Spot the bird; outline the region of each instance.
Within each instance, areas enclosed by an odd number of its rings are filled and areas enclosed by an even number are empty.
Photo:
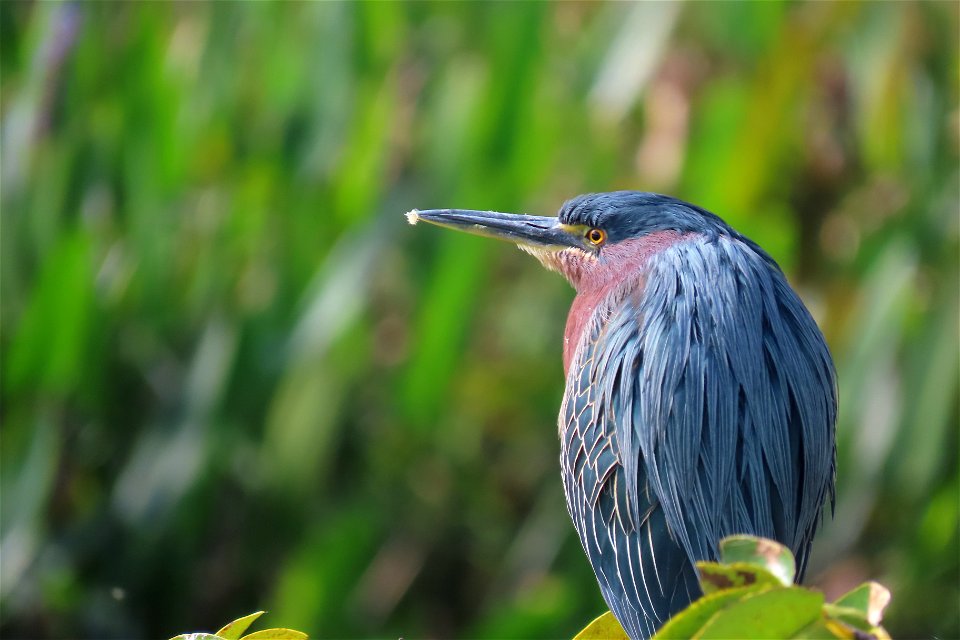
[[[423,222],[512,242],[567,279],[576,291],[566,322],[563,341],[564,393],[558,420],[561,474],[568,512],[606,603],[631,639],[648,639],[671,617],[701,595],[695,562],[718,560],[718,542],[727,535],[746,534],[777,540],[794,552],[801,581],[826,505],[835,503],[837,386],[834,364],[822,332],[774,259],[762,248],[708,210],[670,196],[637,190],[579,195],[563,204],[556,217],[456,209],[413,210],[406,215],[410,223]]]

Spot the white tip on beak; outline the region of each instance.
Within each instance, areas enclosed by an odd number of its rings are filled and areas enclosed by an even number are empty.
[[[409,224],[414,225],[418,223],[419,217],[419,213],[417,209],[413,209],[405,214],[406,217]]]

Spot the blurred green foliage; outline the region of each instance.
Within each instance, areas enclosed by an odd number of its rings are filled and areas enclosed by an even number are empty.
[[[0,632],[5,637],[163,637],[263,608],[278,622],[318,637],[569,637],[605,607],[566,515],[558,476],[555,420],[562,390],[560,340],[571,289],[512,247],[404,225],[402,211],[447,206],[548,214],[577,193],[627,188],[664,191],[712,208],[778,258],[824,328],[838,364],[842,405],[837,507],[818,540],[808,579],[833,598],[871,577],[895,593],[885,621],[893,637],[960,637],[958,545],[958,12],[956,3],[597,4],[593,3],[5,3],[0,3],[2,446],[0,453]]]

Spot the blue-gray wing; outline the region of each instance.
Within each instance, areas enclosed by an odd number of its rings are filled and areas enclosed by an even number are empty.
[[[605,377],[594,365],[597,349],[587,348],[578,370],[571,369],[561,415],[561,461],[568,510],[598,581],[603,597],[631,638],[648,638],[674,613],[686,606],[699,592],[696,573],[685,551],[668,528],[664,511],[643,476],[646,468],[638,466],[637,491],[633,491],[628,485],[616,434],[617,426],[631,421],[623,412],[629,410],[622,401],[620,384],[630,384],[619,376],[631,375],[629,371],[617,371],[618,380],[603,390],[598,382]],[[636,494],[632,501],[626,496]]]
[[[746,533],[777,539],[795,551],[801,575],[824,502],[834,491],[836,392],[832,360],[816,324],[771,259],[745,240],[724,237],[687,239],[655,255],[635,287],[626,287],[598,311],[570,369],[561,420],[562,459],[568,508],[608,604],[632,637],[645,637],[699,592],[693,561],[716,558],[718,541],[727,534]]]

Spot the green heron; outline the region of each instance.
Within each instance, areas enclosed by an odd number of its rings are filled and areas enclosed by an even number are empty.
[[[559,418],[562,476],[569,513],[608,606],[632,638],[646,638],[700,594],[695,561],[716,559],[721,538],[741,533],[773,538],[789,547],[797,557],[798,580],[802,577],[824,504],[834,498],[836,394],[834,365],[820,330],[774,260],[765,251],[708,210],[660,194],[624,191],[580,196],[564,203],[557,218],[450,209],[409,212],[408,219],[511,241],[566,277],[577,291],[567,321],[562,354],[567,381]]]

